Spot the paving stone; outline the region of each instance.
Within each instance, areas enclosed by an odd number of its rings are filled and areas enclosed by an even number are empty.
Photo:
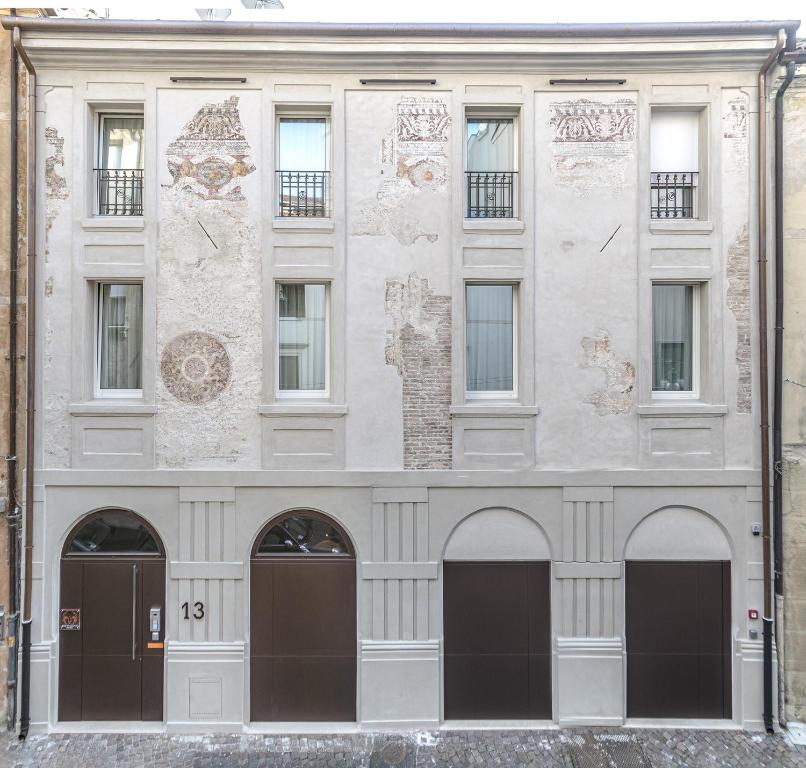
[[[144,734],[77,734],[31,735],[25,743],[8,734],[0,734],[0,768],[272,768],[302,766],[313,768],[425,768],[508,766],[551,768],[806,768],[806,746],[793,743],[783,735],[768,736],[735,731],[624,729],[585,729],[559,730],[457,731],[319,736],[263,736],[255,735],[175,736]]]

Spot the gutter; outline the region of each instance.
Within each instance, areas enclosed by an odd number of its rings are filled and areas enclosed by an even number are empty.
[[[18,355],[17,348],[18,304],[17,298],[18,236],[18,58],[13,44],[10,48],[10,149],[9,232],[9,330],[8,453],[6,458],[7,486],[8,578],[9,591],[8,610],[8,661],[7,678],[8,726],[13,729],[16,719],[17,640],[19,617],[18,599],[20,586],[19,579],[18,554],[20,511],[17,502],[17,365]]]
[[[518,37],[565,38],[588,37],[642,37],[688,35],[702,36],[715,35],[773,35],[782,29],[794,36],[800,24],[797,20],[773,21],[656,23],[552,24],[463,24],[439,23],[416,24],[406,23],[346,24],[336,23],[290,22],[156,21],[71,19],[61,18],[39,19],[13,16],[1,19],[6,30],[16,27],[23,31],[66,33],[94,33],[98,32],[144,34],[219,34],[248,35],[376,37],[383,36],[426,37]]]
[[[767,73],[777,62],[778,56],[786,43],[787,31],[783,28],[778,31],[777,41],[758,73],[758,275],[759,390],[761,457],[763,591],[763,719],[767,733],[773,733],[772,676],[772,631],[773,627],[772,604],[770,485],[770,463],[769,386],[767,299],[767,148]]]
[[[20,720],[19,739],[26,739],[30,723],[30,671],[32,604],[32,560],[33,538],[35,403],[36,319],[36,139],[36,71],[22,44],[20,30],[17,26],[13,31],[13,45],[29,73],[28,94],[29,98],[27,192],[27,287],[26,397],[25,513],[24,530],[24,592],[23,597]],[[11,117],[16,122],[16,114]]]

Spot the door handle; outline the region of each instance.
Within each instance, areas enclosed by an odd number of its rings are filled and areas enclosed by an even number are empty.
[[[137,565],[134,563],[132,573],[132,660],[136,660],[136,602],[137,574]]]

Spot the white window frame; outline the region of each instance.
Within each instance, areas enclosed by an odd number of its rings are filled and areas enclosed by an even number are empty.
[[[462,149],[463,155],[463,161],[462,216],[465,221],[489,221],[489,219],[467,218],[467,176],[468,168],[467,131],[468,121],[501,120],[511,119],[513,123],[513,167],[510,171],[514,173],[513,184],[513,217],[496,219],[502,221],[516,221],[520,219],[520,172],[519,168],[520,150],[520,110],[512,110],[506,107],[496,108],[481,108],[465,107],[464,128]]]
[[[519,304],[520,282],[509,280],[466,280],[463,284],[463,355],[464,362],[463,383],[466,401],[495,400],[517,401],[518,397],[519,367],[519,357],[518,353],[520,332],[519,313]],[[467,383],[467,286],[499,286],[507,285],[512,287],[512,320],[513,324],[512,347],[512,374],[513,386],[512,390],[506,390],[468,391]]]
[[[107,285],[140,285],[142,290],[141,297],[144,305],[145,299],[144,285],[142,280],[116,280],[108,279],[94,282],[94,300],[95,304],[94,321],[94,398],[99,399],[143,399],[143,389],[103,389],[100,385],[101,350],[103,325],[103,306],[102,295],[103,287]],[[141,347],[141,383],[145,373],[143,369],[144,361],[143,357],[144,349]],[[141,337],[143,345],[145,341],[144,336],[144,328],[141,328]],[[143,317],[143,307],[141,307],[141,317]]]
[[[275,399],[280,400],[330,400],[331,379],[331,282],[326,280],[277,278],[275,282],[274,296],[275,304],[274,320],[275,326],[274,379]],[[325,286],[325,388],[321,390],[280,390],[280,314],[280,286],[287,284],[320,285]]]
[[[650,365],[650,382],[651,396],[653,400],[699,400],[701,396],[701,355],[703,346],[701,317],[702,283],[693,281],[679,280],[656,280],[651,283],[653,290],[656,285],[677,286],[689,286],[693,288],[692,295],[692,389],[688,391],[674,391],[654,390],[653,385],[655,365],[654,302],[652,306],[652,319],[650,323],[651,342],[650,349],[651,358]]]
[[[284,169],[280,167],[280,124],[282,119],[325,119],[325,166],[322,170],[330,174],[328,181],[327,195],[325,207],[327,215],[323,217],[309,217],[319,220],[332,218],[332,188],[333,184],[332,171],[332,120],[330,108],[316,108],[309,110],[298,108],[282,108],[278,107],[275,111],[275,126],[274,177],[273,182],[274,196],[273,209],[275,218],[285,221],[294,219],[294,217],[280,217],[280,198],[276,171],[299,169]]]
[[[107,118],[114,119],[138,117],[143,117],[144,143],[146,139],[145,130],[145,114],[144,109],[123,110],[108,111],[100,110],[96,112],[95,139],[94,166],[90,169],[92,194],[93,216],[107,218],[106,214],[101,214],[98,183],[96,179],[96,168],[103,169],[103,140],[104,122]],[[145,199],[145,169],[143,169],[143,199]]]

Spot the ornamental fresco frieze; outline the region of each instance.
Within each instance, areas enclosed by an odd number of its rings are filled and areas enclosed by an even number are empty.
[[[245,200],[240,184],[240,179],[256,170],[250,156],[251,150],[244,133],[238,109],[239,97],[233,96],[223,102],[204,104],[182,130],[180,134],[168,147],[166,152],[168,165],[173,181],[170,186],[189,191],[204,200],[218,200],[241,201]]]
[[[555,103],[551,104],[552,116],[549,123],[554,129],[554,142],[621,142],[632,141],[635,136],[637,105],[632,99],[620,99],[612,103],[608,103],[581,98],[576,100]]]

